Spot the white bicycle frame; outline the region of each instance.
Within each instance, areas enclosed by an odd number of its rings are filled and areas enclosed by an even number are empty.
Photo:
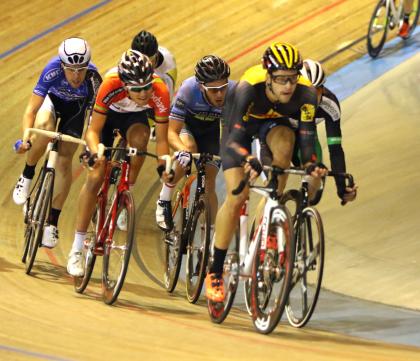
[[[247,229],[248,213],[248,204],[246,204],[246,208],[245,214],[240,216],[240,232],[239,253],[240,277],[247,278],[251,277],[252,262],[256,251],[256,240],[261,236],[261,250],[265,250],[268,234],[270,220],[277,219],[281,221],[287,220],[287,215],[279,206],[279,201],[271,199],[269,195],[272,189],[251,188],[251,190],[261,195],[267,199],[264,208],[262,219],[254,233],[253,237],[248,246],[248,233]],[[284,247],[283,246],[283,242],[278,242],[279,247]],[[283,234],[277,234],[278,239],[282,238]],[[282,252],[285,250],[280,248],[278,252]]]
[[[400,0],[398,7],[395,6],[395,1],[393,0],[386,0],[386,6],[387,14],[390,14],[391,16],[391,20],[395,22],[396,23],[402,19],[403,11],[403,0]]]

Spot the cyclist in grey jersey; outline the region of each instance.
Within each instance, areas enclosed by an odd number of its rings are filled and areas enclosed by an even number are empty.
[[[171,147],[178,152],[176,157],[182,169],[178,169],[173,182],[163,185],[157,205],[156,220],[159,227],[165,231],[171,230],[173,226],[171,207],[171,196],[176,183],[190,166],[191,162],[191,152],[197,152],[218,155],[220,151],[220,140],[222,117],[222,113],[228,93],[235,87],[236,82],[228,80],[230,73],[230,69],[227,63],[219,57],[212,55],[208,55],[199,60],[195,69],[195,76],[189,78],[183,82],[174,100],[169,119],[168,139]],[[206,189],[211,207],[211,215],[213,224],[218,205],[217,197],[215,189],[215,181],[219,166],[218,162],[206,165]]]

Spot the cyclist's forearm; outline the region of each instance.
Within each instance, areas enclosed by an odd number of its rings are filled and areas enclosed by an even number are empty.
[[[90,152],[93,154],[98,152],[98,145],[100,142],[99,134],[97,132],[93,131],[88,128],[85,138],[87,146]]]
[[[157,156],[160,156],[169,154],[169,146],[166,140],[156,141],[156,152]]]
[[[32,110],[27,109],[24,114],[22,124],[22,130],[24,133],[26,129],[31,128],[33,127],[35,120],[36,116],[36,112],[30,111]]]
[[[33,127],[35,122],[36,116],[38,112],[38,111],[42,105],[45,98],[35,94],[32,94],[23,116],[22,127],[23,132],[27,129]]]
[[[178,133],[170,129],[169,128],[168,135],[168,141],[170,146],[174,151],[187,150],[186,148],[187,148],[185,144],[182,141]]]

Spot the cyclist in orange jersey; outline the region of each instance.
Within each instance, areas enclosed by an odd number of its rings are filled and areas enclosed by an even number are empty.
[[[140,150],[146,150],[149,138],[150,130],[148,119],[148,110],[153,108],[157,134],[156,151],[158,156],[170,153],[167,138],[168,118],[170,105],[168,89],[161,79],[153,73],[153,68],[148,56],[134,50],[130,49],[124,52],[117,68],[111,69],[106,75],[97,95],[91,122],[86,134],[86,140],[90,155],[89,160],[92,165],[80,194],[75,236],[67,267],[68,272],[74,276],[83,276],[82,250],[88,226],[96,205],[96,197],[103,180],[105,168],[105,162],[104,158],[98,159],[97,153],[100,140],[106,146],[112,146],[114,136],[113,129],[118,129],[129,145]],[[134,184],[144,161],[144,157],[133,157],[130,161],[131,165],[129,179],[130,186]],[[168,181],[172,178],[165,173],[163,161],[159,161],[157,169],[159,175],[164,181]],[[117,224],[120,229],[127,228],[126,219],[123,213],[118,219]]]

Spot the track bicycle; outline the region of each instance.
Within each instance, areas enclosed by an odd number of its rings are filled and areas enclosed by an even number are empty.
[[[174,197],[172,214],[174,223],[173,229],[165,234],[165,264],[164,283],[168,292],[173,292],[176,286],[181,268],[183,255],[186,251],[186,290],[187,298],[190,303],[196,303],[201,293],[202,286],[206,275],[211,239],[211,211],[209,202],[205,191],[206,179],[205,168],[208,163],[212,161],[220,161],[220,156],[203,153],[193,153],[192,157],[195,161],[197,173],[188,175],[182,189],[175,193]],[[196,189],[193,197],[190,197],[192,185],[196,180]]]
[[[83,293],[90,280],[97,256],[103,256],[102,279],[102,296],[105,303],[110,305],[116,301],[123,285],[128,268],[131,252],[135,237],[135,210],[134,199],[129,189],[128,177],[130,168],[129,157],[138,156],[149,156],[157,159],[156,155],[129,147],[104,147],[101,143],[98,148],[98,158],[102,157],[104,151],[124,153],[124,157],[106,161],[104,180],[97,196],[97,206],[91,220],[82,251],[84,270],[84,275],[80,277],[74,277],[74,287],[76,292]],[[125,226],[120,226],[118,220],[122,212],[126,218]],[[159,158],[167,160],[166,169],[170,168],[170,156],[164,156]]]
[[[394,30],[395,28],[398,30],[403,20],[404,13],[403,6],[403,1],[401,0],[397,2],[394,0],[379,0],[374,10],[369,23],[367,38],[367,47],[369,55],[373,58],[376,58],[380,53],[386,40],[388,30]],[[409,36],[413,33],[418,23],[420,12],[420,0],[414,0],[412,12],[410,16],[410,21]]]
[[[47,146],[45,153],[45,160],[36,180],[24,205],[24,219],[25,227],[23,253],[21,260],[25,265],[25,270],[26,274],[30,274],[37,254],[38,249],[42,244],[42,239],[44,228],[47,224],[47,219],[51,209],[53,198],[55,175],[56,164],[58,156],[58,146],[60,142],[69,142],[77,144],[85,145],[84,140],[57,132],[50,131],[34,128],[27,128],[24,133],[23,142],[27,142],[31,134],[36,134],[51,138]]]
[[[209,314],[212,321],[216,323],[223,322],[230,310],[237,290],[240,278],[244,280],[245,303],[253,321],[254,326],[258,332],[265,334],[272,332],[280,320],[287,302],[289,289],[292,279],[295,246],[291,216],[287,208],[281,203],[277,193],[278,183],[278,175],[283,174],[283,169],[274,166],[270,167],[264,167],[270,174],[270,180],[266,186],[249,185],[250,189],[266,198],[263,214],[259,221],[253,223],[249,238],[247,232],[247,216],[246,203],[242,208],[240,220],[233,244],[233,248],[229,249],[225,260],[223,275],[225,287],[225,298],[223,302],[207,301]],[[247,175],[232,193],[240,194],[248,182],[249,175]]]
[[[292,282],[286,307],[286,313],[289,323],[295,327],[303,327],[310,319],[315,309],[320,292],[323,274],[325,251],[325,241],[323,223],[320,215],[318,211],[312,204],[316,203],[321,199],[324,182],[322,182],[322,188],[316,193],[317,202],[310,202],[309,197],[309,185],[305,170],[295,169],[285,169],[284,173],[303,176],[300,189],[292,189],[283,194],[281,199],[281,203],[286,205],[292,215],[294,226],[294,234],[296,247],[294,264]],[[346,178],[347,187],[354,187],[353,177],[349,174],[329,171],[327,176],[337,176]]]

